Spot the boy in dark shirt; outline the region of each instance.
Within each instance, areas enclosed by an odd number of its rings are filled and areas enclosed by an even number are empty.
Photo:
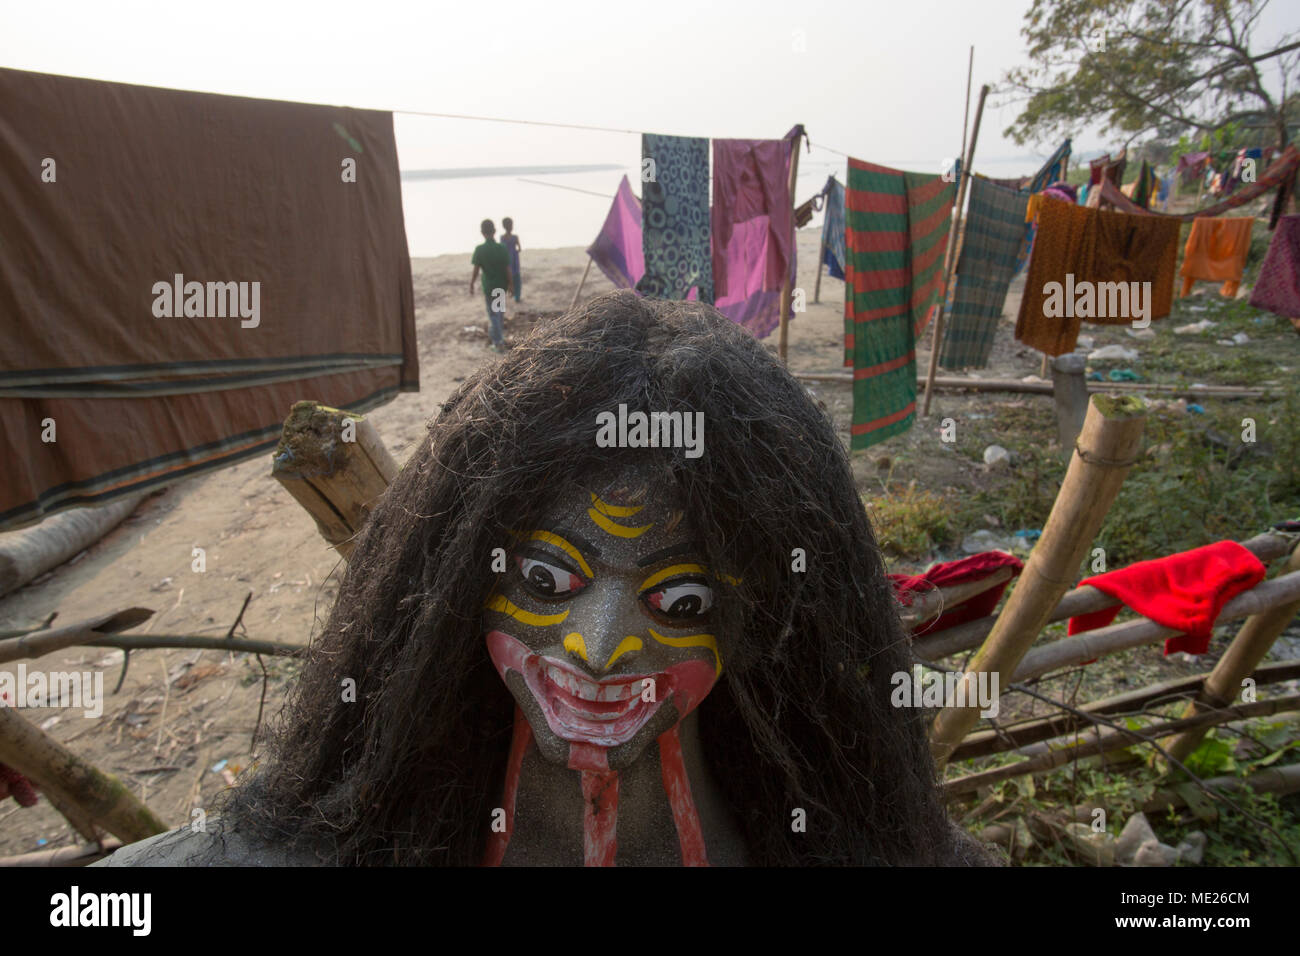
[[[521,248],[519,237],[513,233],[513,220],[507,216],[503,221],[504,233],[501,243],[509,253],[510,265],[510,274],[514,298],[517,303],[521,301],[520,253]]]
[[[503,351],[505,343],[503,321],[505,299],[511,288],[509,274],[509,255],[505,247],[495,240],[495,227],[493,221],[485,219],[481,224],[481,232],[485,241],[474,250],[472,259],[473,269],[469,287],[471,296],[481,269],[483,277],[482,288],[489,320],[489,333],[494,351]]]

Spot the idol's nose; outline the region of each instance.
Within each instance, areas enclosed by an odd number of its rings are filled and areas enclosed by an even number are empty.
[[[576,604],[565,625],[564,648],[570,658],[596,676],[635,668],[635,662],[644,650],[646,620],[639,607],[639,599],[634,586],[607,581],[594,583]]]

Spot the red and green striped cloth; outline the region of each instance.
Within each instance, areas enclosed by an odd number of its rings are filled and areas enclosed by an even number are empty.
[[[917,389],[915,342],[928,322],[938,299],[956,186],[939,175],[911,173],[850,159],[845,197],[846,235],[845,292],[845,364],[853,366],[854,409],[851,430],[851,449],[863,449],[910,428],[914,420]]]

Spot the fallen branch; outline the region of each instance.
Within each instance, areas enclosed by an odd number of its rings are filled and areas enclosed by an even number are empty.
[[[154,611],[143,608],[129,608],[56,628],[32,631],[18,636],[0,640],[0,663],[16,660],[36,658],[70,646],[86,644],[105,639],[110,635],[133,628],[151,617]]]

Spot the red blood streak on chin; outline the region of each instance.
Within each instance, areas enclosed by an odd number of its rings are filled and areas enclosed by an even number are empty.
[[[675,726],[659,737],[660,755],[663,786],[671,808],[678,835],[683,866],[709,866],[700,821],[690,788],[689,780],[684,765],[678,730]]]
[[[491,831],[485,854],[483,865],[493,867],[500,866],[512,836],[517,794],[524,755],[533,738],[531,727],[520,708],[516,705],[511,748],[509,756],[503,798],[505,817],[505,832]]]
[[[608,753],[606,748],[591,744],[574,742],[570,744],[569,769],[580,771],[584,808],[583,824],[584,840],[584,865],[594,867],[615,865],[617,846],[616,828],[617,824],[619,782],[618,772],[608,770]]]
[[[616,831],[618,806],[619,776],[617,772],[583,771],[581,776],[584,805],[584,865],[588,867],[611,867],[615,865],[617,849]]]

